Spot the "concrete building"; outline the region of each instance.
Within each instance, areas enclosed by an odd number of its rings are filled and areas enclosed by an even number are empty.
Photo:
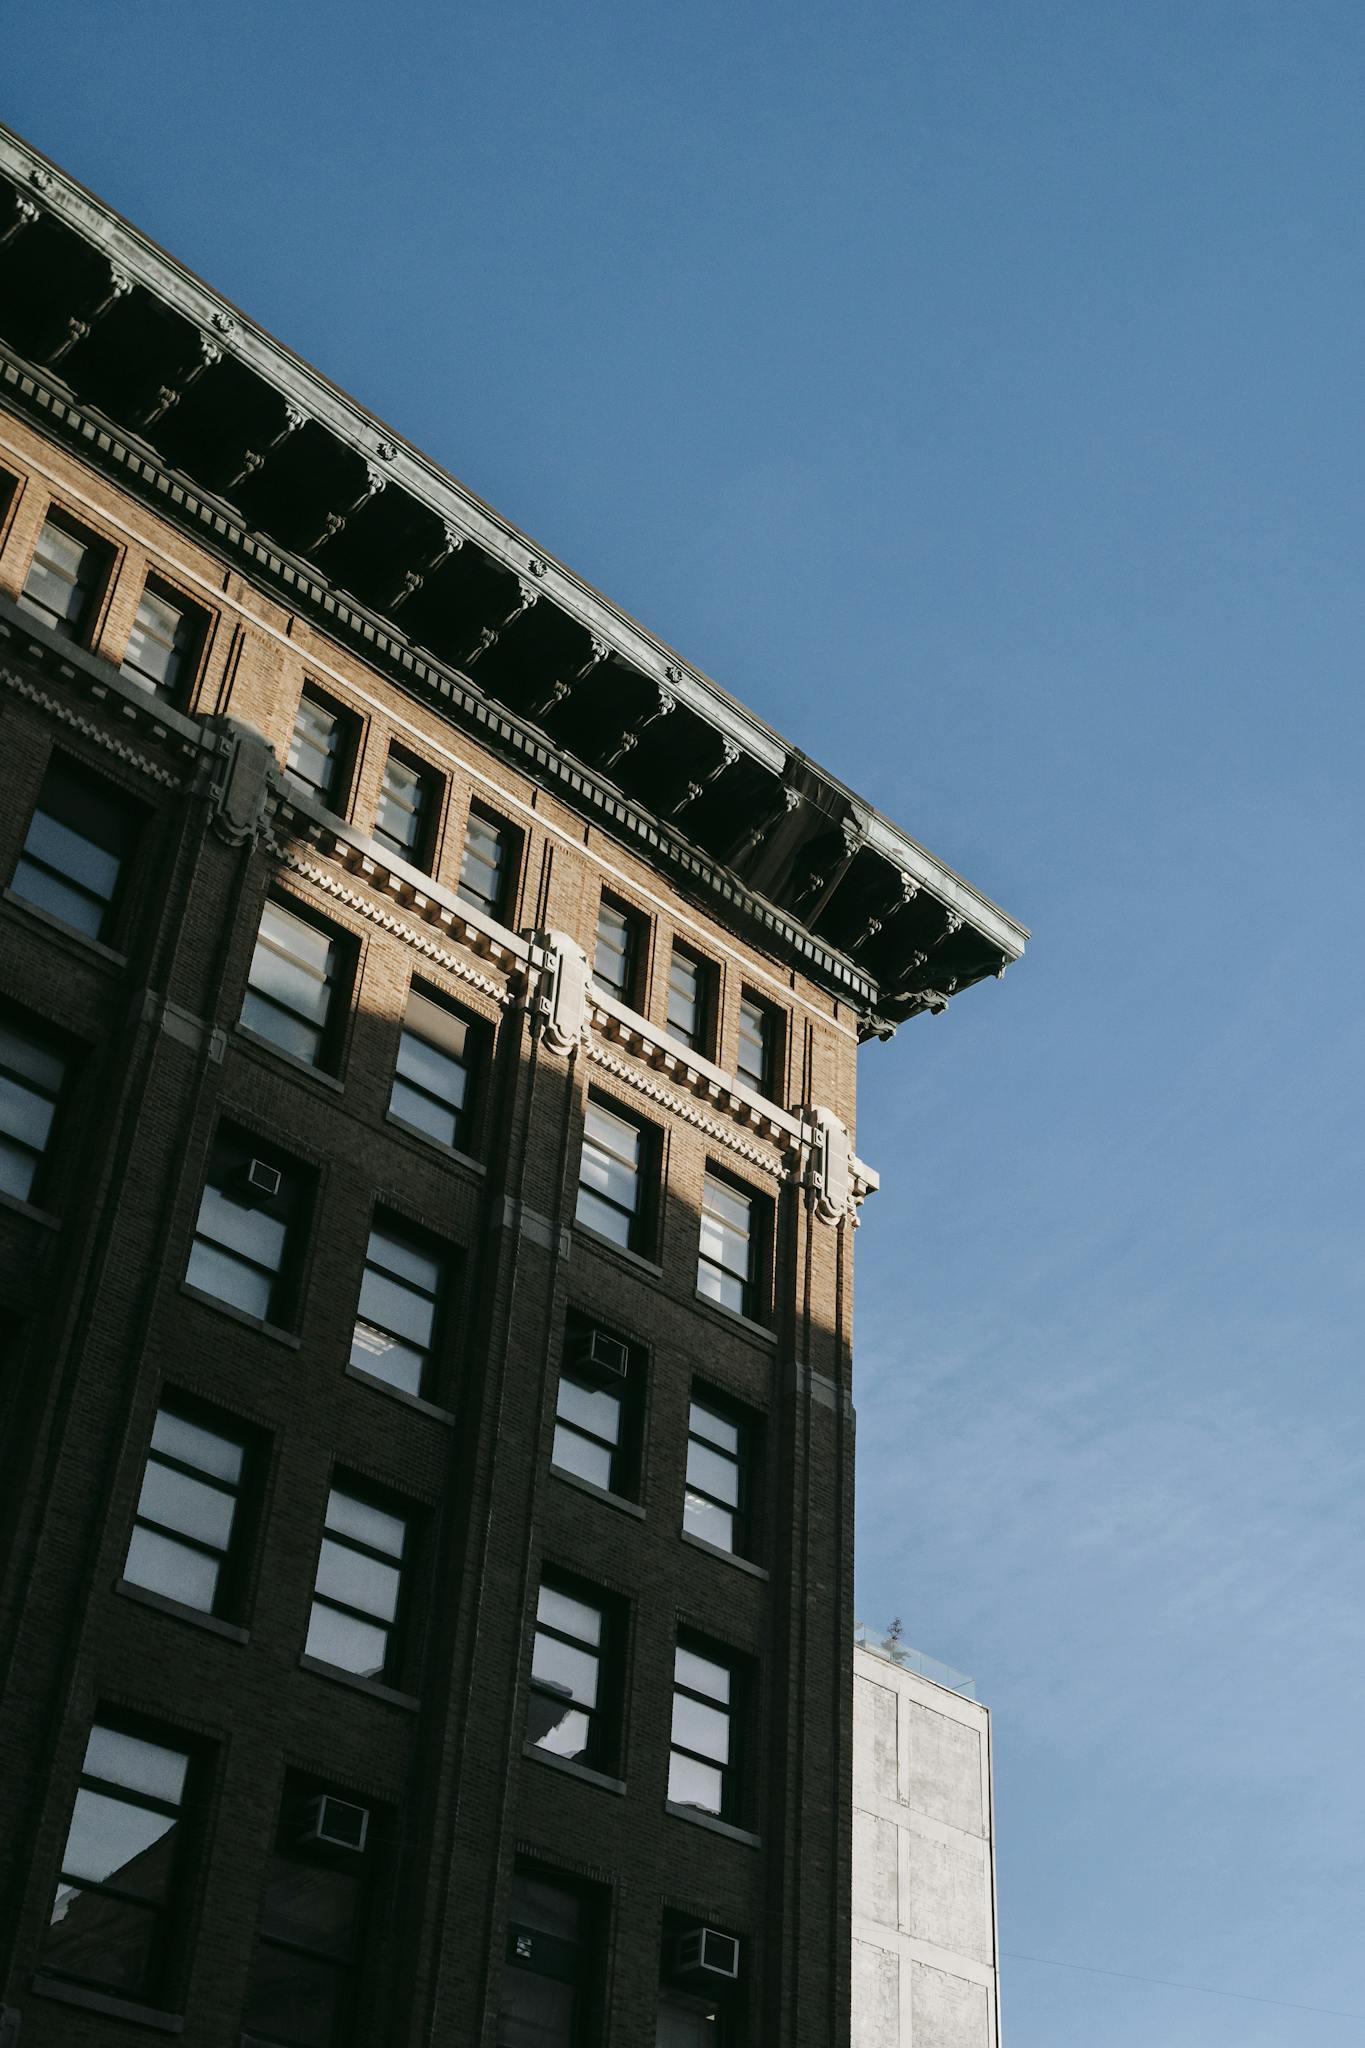
[[[849,2029],[853,1223],[876,1178],[854,1147],[856,1048],[1004,969],[1026,934],[963,880],[17,138],[0,131],[0,1663],[0,2000],[26,2048],[100,2048],[162,2032],[211,2048],[457,2043],[503,2048],[831,2048]]]
[[[972,1695],[972,1681],[896,1642],[860,1631],[854,1657],[852,2048],[999,2048],[1000,2031],[990,1716]]]

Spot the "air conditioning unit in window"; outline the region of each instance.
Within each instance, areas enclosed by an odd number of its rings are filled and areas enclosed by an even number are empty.
[[[276,1197],[280,1191],[282,1180],[281,1170],[272,1166],[261,1160],[253,1158],[242,1167],[237,1177],[243,1193],[249,1201],[262,1204]]]
[[[308,1800],[304,1808],[297,1838],[298,1846],[319,1847],[358,1853],[365,1849],[370,1812],[362,1806],[324,1793]]]
[[[713,1983],[737,1981],[739,1974],[740,1946],[738,1938],[709,1927],[698,1926],[685,1930],[677,1939],[675,1949],[675,1968],[678,1974]]]
[[[572,1331],[567,1349],[569,1362],[577,1368],[606,1377],[621,1378],[628,1372],[629,1348],[625,1342],[594,1326]]]

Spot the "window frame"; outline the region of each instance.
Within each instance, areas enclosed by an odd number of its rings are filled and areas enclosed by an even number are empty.
[[[208,642],[211,619],[206,609],[154,570],[149,570],[145,578],[119,671],[121,675],[149,693],[150,697],[182,710],[189,701],[200,672]],[[137,631],[143,605],[149,597],[159,600],[177,612],[186,637],[182,648],[172,643],[172,652],[180,654],[181,658],[169,684],[161,683],[136,666],[131,659],[133,636]]]
[[[604,1946],[608,1900],[602,1887],[530,1857],[517,1856],[508,1903],[502,1975],[498,1991],[497,2021],[507,2018],[508,1978],[516,1971],[573,1987],[564,2048],[586,2048],[600,2038],[602,2025]],[[576,1931],[572,1940],[552,1935],[529,1920],[517,1920],[520,1885],[538,1886],[576,1900]],[[534,1960],[537,1942],[551,1967],[537,1969]],[[576,1968],[554,1967],[556,1958],[563,1966],[568,1960],[563,1951],[572,1949]]]
[[[520,871],[522,835],[518,828],[481,801],[474,799],[468,808],[461,850],[461,868],[454,887],[458,898],[498,923],[507,923],[509,908],[513,899]],[[469,887],[466,877],[467,864],[470,858],[471,827],[475,822],[491,829],[500,843],[501,854],[497,872],[495,896],[490,899]]]
[[[226,1116],[216,1126],[206,1154],[199,1204],[191,1227],[184,1279],[198,1297],[267,1327],[287,1330],[301,1309],[303,1269],[316,1175],[311,1167]],[[230,1240],[218,1238],[201,1229],[205,1194],[211,1188],[226,1201],[235,1200],[224,1183],[243,1174],[251,1160],[258,1160],[282,1173],[279,1193],[263,1200],[234,1204],[244,1209],[268,1211],[284,1226],[279,1264],[273,1268],[238,1249]],[[264,1315],[192,1278],[195,1250],[201,1242],[234,1263],[268,1275],[266,1311]]]
[[[412,1563],[417,1515],[414,1505],[348,1470],[337,1469],[331,1474],[319,1538],[303,1655],[311,1661],[368,1684],[394,1687],[408,1661],[408,1618],[412,1603]],[[397,1580],[392,1617],[385,1619],[380,1610],[362,1608],[353,1602],[318,1590],[327,1542],[393,1571]],[[384,1660],[378,1672],[364,1672],[321,1655],[311,1645],[315,1613],[320,1607],[385,1634]],[[351,1534],[330,1520],[333,1502],[339,1495],[343,1501],[400,1523],[402,1534],[398,1552],[388,1551]]]
[[[766,1100],[776,1102],[779,1096],[785,1047],[785,1013],[746,987],[741,987],[737,1018],[735,1074],[741,1083]],[[740,1056],[745,1043],[745,1011],[756,1013],[762,1021],[763,1029],[760,1035],[762,1053],[761,1072],[757,1078],[744,1067]]]
[[[527,1745],[535,1751],[605,1775],[614,1774],[619,1765],[623,1730],[623,1689],[621,1683],[623,1620],[619,1598],[592,1582],[543,1562],[531,1619],[532,1652],[527,1684]],[[577,1714],[588,1720],[587,1738],[582,1748],[569,1755],[548,1746],[560,1723],[553,1723],[541,1737],[532,1736],[530,1729],[537,1699],[564,1706],[564,1695],[535,1674],[542,1639],[568,1648],[580,1658],[590,1657],[594,1666],[594,1695],[590,1705],[571,1692],[562,1719]],[[598,1624],[596,1641],[573,1634],[566,1626],[542,1615],[541,1604],[547,1592],[595,1615]]]
[[[574,1225],[590,1232],[596,1238],[642,1257],[648,1255],[654,1241],[658,1145],[657,1127],[622,1110],[613,1097],[590,1090],[586,1100],[580,1148]],[[582,1168],[590,1145],[620,1166],[629,1164],[618,1154],[609,1152],[590,1138],[589,1117],[593,1109],[635,1133],[637,1150],[633,1168],[637,1198],[634,1208],[627,1210],[596,1188],[585,1187]],[[628,1220],[624,1242],[580,1215],[580,1202],[584,1192]]]
[[[598,1317],[571,1305],[567,1312],[556,1394],[550,1461],[552,1470],[623,1500],[634,1500],[638,1496],[646,1366],[644,1347],[606,1327]],[[625,1346],[628,1355],[626,1375],[618,1380],[594,1371],[591,1365],[580,1365],[569,1356],[573,1337],[596,1329]],[[617,1433],[615,1439],[606,1438],[566,1412],[561,1400],[565,1385],[587,1395],[607,1393],[617,1402]],[[607,1457],[608,1484],[557,1458],[561,1435],[595,1446]]]
[[[322,915],[312,905],[289,891],[272,887],[263,898],[237,1022],[256,1041],[314,1071],[337,1076],[341,1069],[359,956],[359,943],[355,935]],[[253,979],[262,947],[278,955],[285,950],[263,937],[267,916],[272,911],[309,929],[331,946],[331,973],[322,977],[327,1011],[316,1027],[307,1016],[258,985]],[[317,1029],[317,1056],[311,1059],[275,1037],[258,1022],[248,1021],[248,1008],[254,1003],[269,1012],[279,1012],[307,1030]]]
[[[486,1076],[491,1064],[490,1045],[494,1027],[486,1019],[467,1009],[437,986],[414,976],[409,984],[394,1060],[387,1114],[404,1129],[445,1150],[476,1157]],[[462,1101],[456,1106],[401,1070],[405,1038],[433,1049],[440,1059],[460,1069],[465,1079]],[[408,1026],[414,998],[464,1029],[465,1055],[461,1060],[433,1038]],[[415,1096],[427,1099],[452,1114],[455,1130],[449,1141],[403,1115],[394,1103],[400,1084]]]
[[[56,502],[50,500],[28,561],[24,582],[16,601],[20,608],[43,623],[48,630],[78,646],[91,647],[104,602],[110,588],[119,550],[110,540],[88,526]],[[81,545],[92,571],[87,579],[78,576],[71,587],[84,592],[74,615],[57,614],[41,600],[30,596],[28,587],[39,560],[39,551],[49,527]]]
[[[349,1366],[412,1398],[430,1401],[438,1390],[441,1377],[441,1357],[450,1304],[454,1255],[451,1245],[397,1211],[376,1203],[372,1211],[356,1304]],[[413,1389],[379,1370],[377,1363],[365,1363],[356,1356],[357,1333],[362,1323],[378,1335],[395,1339],[403,1350],[414,1352],[420,1350],[405,1334],[362,1314],[367,1277],[372,1273],[379,1275],[381,1287],[385,1282],[430,1303],[431,1324],[427,1345],[420,1351],[419,1384]],[[373,1255],[376,1237],[432,1259],[437,1266],[436,1285],[429,1291],[414,1282],[397,1267],[381,1264]]]
[[[675,1636],[674,1670],[671,1694],[668,1803],[689,1812],[698,1812],[736,1826],[751,1803],[745,1795],[744,1777],[747,1674],[740,1654],[680,1623]],[[727,1726],[725,1762],[721,1763],[704,1751],[678,1740],[675,1729],[679,1696],[715,1713],[723,1711]],[[678,1757],[721,1775],[720,1805],[717,1809],[674,1797],[673,1764]],[[726,1673],[728,1692],[724,1701],[679,1677],[679,1658],[688,1656]]]
[[[438,769],[398,742],[390,741],[385,757],[375,809],[372,835],[385,851],[423,873],[432,873],[447,780]],[[422,803],[412,812],[418,821],[412,846],[402,846],[383,828],[382,821],[388,789],[389,767],[396,761],[412,773],[423,794]]]
[[[38,1965],[41,1973],[115,1997],[147,2004],[164,2001],[181,1973],[183,1957],[177,1954],[187,1912],[186,1862],[197,1844],[205,1760],[200,1743],[178,1730],[112,1706],[97,1707],[91,1719],[54,1875],[53,1908],[64,1884],[102,1898],[118,1898],[155,1916],[139,1977],[135,1984],[81,1973],[65,1967],[49,1953],[49,1936],[55,1922],[50,1911],[44,1930]],[[89,1880],[66,1874],[79,1802],[83,1792],[144,1812],[167,1815],[178,1830],[157,1901],[105,1879]],[[182,1762],[180,1795],[174,1801],[88,1767],[97,1732],[149,1745]]]
[[[347,1986],[358,1996],[368,1940],[369,1912],[387,1814],[374,1800],[307,1772],[290,1769],[285,1775],[275,1835],[264,1868],[260,1908],[247,1978],[241,2026],[241,2042],[262,2045],[284,2038],[272,2031],[255,2032],[248,2016],[257,1967],[262,1952],[302,1957],[315,1969],[331,1967],[338,1994],[333,2010],[340,2014],[330,2034],[330,2048],[352,2038],[351,2012],[346,2003]],[[346,1956],[324,1946],[313,1947],[284,1933],[270,1932],[271,1887],[282,1867],[332,1871],[357,1879]],[[368,1817],[364,1846],[356,1852],[301,1841],[298,1816],[319,1796],[365,1807]]]
[[[763,1193],[725,1171],[708,1158],[704,1167],[702,1203],[699,1218],[698,1256],[695,1292],[698,1299],[748,1321],[763,1325],[767,1300],[771,1229],[771,1203]],[[747,1270],[743,1276],[722,1261],[706,1257],[705,1249],[708,1214],[707,1195],[713,1184],[731,1198],[745,1202],[749,1213]],[[704,1289],[703,1276],[708,1271],[738,1284],[740,1291],[740,1306]],[[721,1224],[733,1234],[736,1226]]]
[[[336,816],[345,817],[348,813],[363,724],[360,715],[309,679],[305,679],[300,691],[281,772],[291,787]],[[335,722],[337,742],[331,779],[325,791],[321,790],[289,764],[298,734],[299,717],[306,702],[330,715]]]
[[[702,1057],[709,1057],[713,1048],[718,977],[715,963],[675,936],[670,947],[668,977],[665,992],[665,1036]],[[674,968],[679,960],[689,963],[695,971],[695,1022],[688,1030],[679,1026],[674,1017]]]
[[[638,1011],[642,1008],[643,971],[648,950],[649,920],[625,901],[604,888],[599,899],[591,968],[592,977],[598,986],[624,1004]],[[620,919],[626,942],[622,949],[625,971],[621,984],[604,979],[599,971],[598,963],[603,945],[602,920],[605,911]]]
[[[146,1442],[137,1497],[134,1503],[121,1575],[123,1582],[198,1614],[239,1624],[243,1617],[260,1492],[262,1455],[261,1431],[195,1397],[168,1385],[161,1390]],[[154,1458],[164,1469],[181,1472],[199,1485],[226,1495],[232,1504],[227,1540],[219,1547],[143,1513],[142,1502]],[[164,1542],[219,1560],[219,1572],[211,1603],[206,1606],[129,1573],[138,1530],[144,1527]],[[235,1484],[156,1445],[156,1429],[163,1416],[211,1436],[239,1453],[239,1472]]]
[[[21,1195],[6,1187],[2,1190],[10,1199],[38,1207],[52,1185],[54,1157],[59,1144],[75,1080],[80,1048],[31,1010],[6,1002],[0,1004],[0,1033],[7,1032],[45,1059],[55,1062],[62,1071],[51,1093],[45,1084],[35,1085],[35,1077],[5,1062],[4,1042],[0,1038],[0,1088],[7,1082],[19,1092],[50,1103],[46,1134],[38,1149],[17,1133],[0,1126],[0,1143],[17,1153],[33,1155],[27,1190]],[[47,1027],[48,1039],[41,1038],[24,1026],[29,1019]]]
[[[684,1479],[682,1530],[693,1539],[735,1557],[752,1558],[756,1523],[757,1470],[761,1423],[758,1417],[708,1383],[694,1378],[689,1391]],[[733,1505],[693,1476],[693,1446],[735,1467],[735,1497]],[[694,1494],[703,1502],[731,1516],[731,1540],[727,1545],[688,1522],[689,1501]],[[698,1410],[726,1429],[736,1432],[733,1452],[696,1426],[694,1414]]]
[[[50,751],[30,809],[29,820],[9,878],[9,891],[20,901],[84,939],[108,947],[119,935],[138,858],[153,813],[142,799],[77,755],[55,745]],[[114,863],[114,876],[107,896],[39,852],[29,850],[35,825],[40,817]],[[82,788],[110,807],[111,819],[122,813],[122,846],[116,847],[80,831],[56,811],[43,807],[55,776],[69,791]],[[57,878],[58,890],[100,906],[94,931],[76,922],[48,903],[25,893],[21,877],[25,863],[41,874]]]

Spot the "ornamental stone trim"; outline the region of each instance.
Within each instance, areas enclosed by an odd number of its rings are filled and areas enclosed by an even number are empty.
[[[96,722],[82,716],[7,666],[0,669],[0,680],[7,687],[116,757],[125,764],[175,793],[183,787],[181,778],[108,732]]]
[[[649,1099],[779,1181],[791,1178],[790,1169],[728,1127],[682,1099],[605,1047],[592,1040],[585,1048],[588,1059]]]
[[[513,1000],[510,990],[473,968],[453,953],[355,890],[348,888],[325,869],[286,849],[278,849],[282,864],[448,971],[478,989],[501,1007],[508,1007]]]

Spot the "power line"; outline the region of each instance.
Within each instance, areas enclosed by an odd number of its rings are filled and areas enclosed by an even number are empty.
[[[1365,2021],[1365,2014],[1311,2005],[1263,1996],[1180,1982],[1055,1959],[1002,1950],[1000,1955],[1015,1960],[1024,1960],[1056,1968],[1144,1983],[1165,1988],[1171,1988],[1224,1998],[1256,2003],[1320,2015]]]

